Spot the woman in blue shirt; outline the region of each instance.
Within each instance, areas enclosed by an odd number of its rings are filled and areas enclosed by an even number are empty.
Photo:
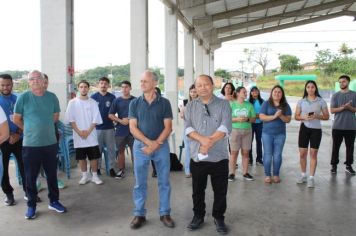
[[[262,154],[262,139],[261,141],[262,136],[262,132],[263,124],[261,120],[259,118],[260,109],[264,101],[261,97],[259,89],[255,86],[250,89],[249,101],[254,107],[254,108],[256,115],[256,119],[254,123],[252,123],[252,139],[251,148],[249,154],[249,164],[251,165],[253,164],[252,145],[254,137],[255,137],[256,141],[256,154],[257,152],[256,161],[256,165],[263,165]]]
[[[259,117],[263,122],[262,138],[263,144],[264,154],[263,158],[265,174],[265,183],[272,183],[271,173],[271,169],[272,161],[273,159],[273,182],[278,183],[281,181],[279,175],[280,169],[282,162],[282,152],[286,137],[286,123],[290,123],[292,113],[289,105],[287,102],[284,91],[282,87],[277,85],[272,88],[269,99],[263,103],[261,108]]]

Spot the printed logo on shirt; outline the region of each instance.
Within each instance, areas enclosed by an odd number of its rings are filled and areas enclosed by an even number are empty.
[[[107,106],[105,107],[110,107],[111,103],[110,101],[106,101],[105,105]]]
[[[248,117],[248,109],[244,108],[240,109],[236,109],[234,112],[233,116],[236,117]]]

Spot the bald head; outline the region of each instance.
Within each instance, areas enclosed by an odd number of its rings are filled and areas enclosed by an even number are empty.
[[[213,93],[214,86],[213,81],[211,77],[207,75],[202,75],[198,76],[195,82],[195,86],[198,96],[202,98],[203,99],[209,99],[212,97]]]

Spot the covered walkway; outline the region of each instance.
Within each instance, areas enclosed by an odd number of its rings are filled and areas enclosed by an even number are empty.
[[[319,164],[317,168],[315,189],[309,189],[304,185],[300,186],[295,183],[299,170],[299,164],[298,151],[296,143],[299,123],[293,121],[288,125],[286,145],[284,149],[283,164],[281,170],[282,183],[269,185],[263,183],[263,167],[253,166],[251,173],[255,176],[256,181],[246,181],[242,179],[240,169],[235,182],[229,182],[228,197],[228,207],[226,215],[226,222],[230,229],[230,235],[253,236],[274,236],[278,235],[289,236],[330,236],[355,235],[356,209],[356,177],[351,177],[344,172],[344,165],[340,164],[337,175],[331,175],[329,162],[331,150],[330,123],[324,126],[323,137],[319,154]],[[129,224],[132,218],[132,211],[133,207],[132,194],[134,179],[130,162],[127,158],[128,173],[126,178],[119,180],[104,176],[105,183],[100,186],[89,184],[82,186],[77,185],[80,173],[74,168],[72,178],[67,182],[68,188],[60,190],[61,200],[68,208],[68,213],[62,214],[51,212],[47,209],[47,190],[40,191],[39,195],[44,201],[38,205],[38,217],[31,221],[25,220],[24,215],[26,207],[21,188],[17,186],[14,171],[12,181],[15,187],[15,197],[18,204],[10,208],[0,203],[0,223],[1,235],[14,236],[22,235],[31,236],[65,236],[96,235],[100,236],[109,235],[165,235],[173,236],[184,235],[217,235],[211,214],[213,194],[209,185],[206,196],[207,202],[207,214],[203,228],[195,232],[187,231],[186,227],[192,217],[191,179],[186,179],[183,172],[175,172],[171,174],[172,193],[171,202],[172,216],[176,223],[176,227],[172,229],[165,228],[160,221],[157,213],[158,199],[156,179],[149,177],[148,190],[147,214],[148,223],[136,232],[130,229]],[[341,146],[341,160],[345,159],[345,148]],[[5,197],[1,192],[0,197]]]

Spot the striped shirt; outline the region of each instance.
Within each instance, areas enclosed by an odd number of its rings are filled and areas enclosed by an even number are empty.
[[[228,101],[219,98],[214,95],[213,96],[207,105],[203,104],[200,98],[194,100],[188,103],[184,114],[185,116],[185,136],[195,131],[203,136],[210,136],[216,132],[216,131],[220,131],[226,133],[225,137],[216,142],[208,151],[208,157],[203,161],[213,162],[217,162],[229,158],[228,145],[228,137],[231,132],[232,128],[232,124],[231,109]],[[197,162],[199,158],[197,158],[200,146],[200,144],[197,140],[190,139],[190,155],[193,160]]]

